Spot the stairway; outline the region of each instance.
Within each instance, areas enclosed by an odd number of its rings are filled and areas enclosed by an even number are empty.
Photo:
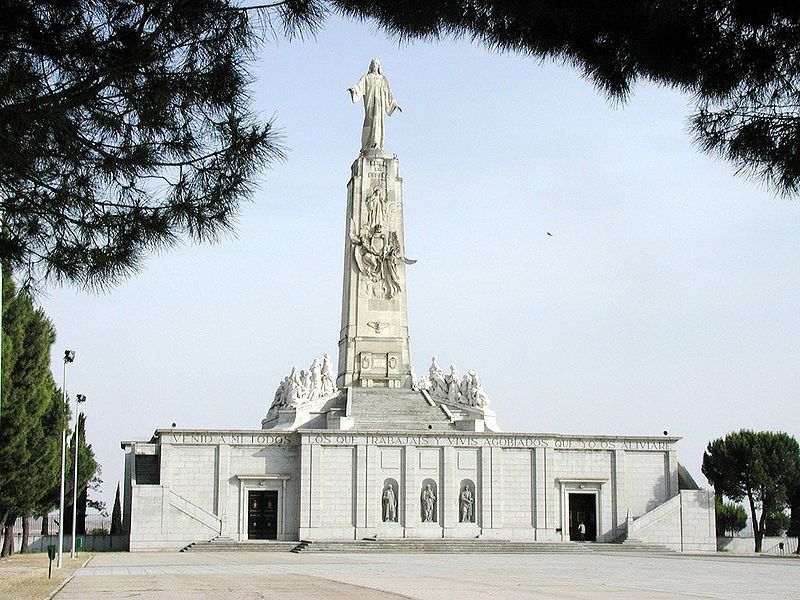
[[[411,431],[453,431],[455,426],[439,405],[431,406],[419,392],[407,389],[367,388],[353,388],[351,392],[350,415],[354,420],[356,430]]]
[[[260,540],[251,540],[240,542],[226,536],[219,536],[208,541],[192,543],[180,550],[183,552],[288,552],[294,549],[299,543],[294,541]]]
[[[631,539],[625,538],[616,541],[611,544],[606,545],[610,547],[610,551],[618,550],[631,551],[663,552],[674,553],[675,551],[668,547],[660,544],[646,542],[636,539]]]
[[[564,542],[546,542],[476,539],[405,539],[370,539],[349,541],[301,541],[291,552],[296,553],[452,553],[456,554],[471,553],[525,554],[534,553],[628,553],[643,552],[674,553],[666,547],[658,547],[647,544],[619,544]]]
[[[351,553],[355,554],[402,553],[412,554],[421,553],[472,554],[488,553],[501,554],[563,553],[675,553],[667,547],[630,540],[623,543],[540,542],[487,539],[413,539],[409,538],[346,540],[300,541],[253,540],[238,542],[229,537],[220,536],[209,541],[193,543],[182,549],[181,552],[274,552],[311,553]]]

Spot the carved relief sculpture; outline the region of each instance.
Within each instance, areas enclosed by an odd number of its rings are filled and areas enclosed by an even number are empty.
[[[417,261],[403,257],[396,231],[386,232],[380,223],[373,226],[365,225],[359,234],[355,221],[351,219],[349,234],[350,240],[353,246],[354,258],[360,273],[374,283],[372,287],[372,296],[392,299],[401,289],[397,267],[398,260],[402,260],[407,264],[413,264]]]
[[[435,504],[436,502],[436,496],[434,492],[431,488],[430,484],[426,484],[421,493],[422,517],[423,522],[435,522],[436,518]]]
[[[387,205],[387,199],[379,187],[375,187],[370,195],[366,198],[365,202],[367,210],[367,222],[368,226],[373,228],[377,225],[386,226]]]

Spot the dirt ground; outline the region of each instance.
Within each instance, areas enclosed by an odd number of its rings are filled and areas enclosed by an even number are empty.
[[[29,554],[16,554],[10,557],[0,559],[0,597],[4,600],[42,600],[48,597],[64,581],[92,556],[87,553],[80,553],[76,559],[70,559],[68,552],[63,558],[63,565],[61,570],[55,568],[56,560],[53,561],[52,578],[48,579],[48,565],[49,561],[46,553],[33,553]]]

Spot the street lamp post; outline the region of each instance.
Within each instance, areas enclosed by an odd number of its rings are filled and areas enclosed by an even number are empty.
[[[62,430],[61,472],[60,487],[59,522],[58,550],[57,567],[58,569],[62,568],[63,540],[64,531],[63,528],[64,512],[65,490],[65,470],[66,448],[66,423]],[[64,363],[62,383],[63,401],[66,406],[67,402],[66,377],[67,369],[67,364],[73,362],[75,357],[75,351],[70,350],[66,350],[63,359]]]
[[[86,396],[82,394],[76,394],[75,412],[76,416],[75,427],[74,472],[73,495],[72,529],[71,548],[70,558],[76,558],[76,533],[77,511],[78,466],[79,427],[79,420],[80,414],[78,411],[78,404],[86,401]]]

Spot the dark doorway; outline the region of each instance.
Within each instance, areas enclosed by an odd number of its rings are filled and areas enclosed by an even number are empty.
[[[278,491],[259,491],[249,491],[248,498],[248,539],[277,539]]]
[[[585,524],[585,541],[596,541],[597,535],[596,512],[596,494],[592,493],[569,493],[569,529],[570,539],[574,541],[579,541],[582,539],[579,528],[580,523]]]

